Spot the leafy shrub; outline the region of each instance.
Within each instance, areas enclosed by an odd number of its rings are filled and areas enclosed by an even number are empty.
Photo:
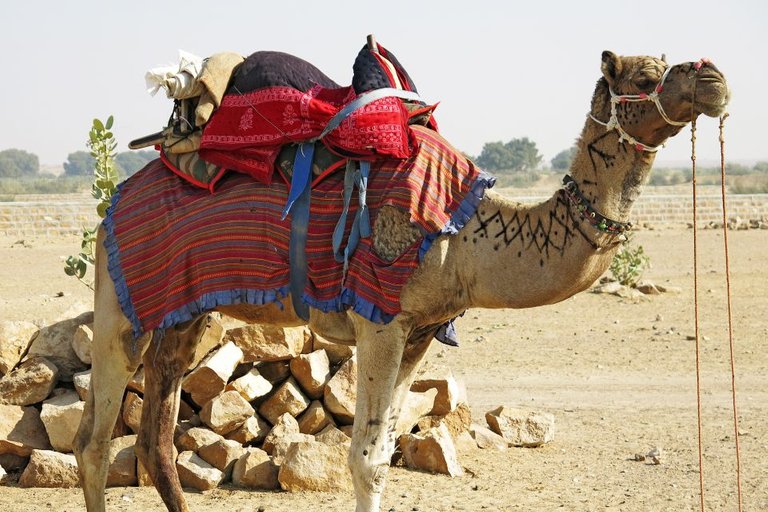
[[[734,194],[761,194],[768,193],[768,176],[762,175],[752,175],[750,176],[739,176],[728,181],[728,191]]]
[[[94,119],[89,135],[88,147],[95,162],[94,175],[94,180],[92,184],[92,196],[98,200],[96,210],[100,218],[105,217],[118,181],[118,176],[115,164],[115,151],[117,144],[111,131],[114,117],[110,116],[104,124],[98,119]],[[64,270],[66,274],[77,278],[93,289],[93,285],[84,280],[88,267],[93,265],[95,260],[95,245],[98,226],[91,229],[84,227],[81,244],[81,252],[76,256],[69,256],[66,261]]]
[[[628,242],[621,248],[612,261],[609,269],[614,278],[621,284],[627,286],[635,287],[641,278],[644,271],[650,267],[650,259],[644,252],[642,245],[632,248]]]
[[[82,192],[88,189],[89,184],[89,180],[84,177],[62,176],[58,177],[52,176],[38,176],[40,177],[18,178],[0,178],[0,194],[12,196],[23,194],[62,194]]]

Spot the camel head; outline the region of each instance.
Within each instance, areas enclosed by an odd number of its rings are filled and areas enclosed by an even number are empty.
[[[668,138],[678,133],[680,129],[700,114],[715,117],[724,113],[730,94],[724,76],[712,63],[704,59],[697,62],[687,62],[670,66],[663,60],[648,56],[623,57],[608,51],[603,51],[601,68],[603,77],[598,83],[592,106],[592,119],[615,130],[638,149],[652,152]]]

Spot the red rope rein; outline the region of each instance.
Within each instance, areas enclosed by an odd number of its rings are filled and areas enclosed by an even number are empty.
[[[736,392],[736,372],[732,314],[732,306],[728,233],[726,195],[724,121],[728,115],[727,113],[720,117],[719,131],[721,183],[722,221],[725,261],[727,308],[730,357],[731,383],[733,419],[736,459],[736,473],[738,504],[738,511],[742,512],[742,492],[740,446]],[[691,142],[693,218],[694,302],[696,383],[697,399],[698,439],[699,479],[700,491],[700,511],[705,512],[705,492],[703,462],[703,453],[701,383],[701,367],[700,351],[698,285],[697,197],[696,180],[696,120],[694,115],[691,122]]]
[[[696,158],[695,146],[696,142],[696,119],[694,115],[691,122],[691,138],[692,152],[691,156],[692,166],[692,191],[693,227],[694,303],[695,344],[696,385],[697,401],[698,452],[700,495],[700,511],[705,512],[704,498],[705,492],[703,462],[702,410],[701,389],[700,352],[698,285],[698,248],[697,231],[698,227],[697,216]]]
[[[739,426],[738,420],[736,394],[736,378],[732,310],[729,248],[727,222],[725,182],[725,156],[724,121],[728,115],[727,113],[720,117],[719,134],[721,165],[721,197],[722,201],[724,253],[725,258],[727,309],[730,360],[731,380],[732,402],[735,446],[738,506],[738,511],[742,512],[742,493]]]

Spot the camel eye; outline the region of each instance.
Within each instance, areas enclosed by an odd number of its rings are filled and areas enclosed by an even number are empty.
[[[649,89],[655,85],[654,81],[647,77],[642,76],[635,79],[634,78],[634,82],[635,86],[642,90],[646,90]]]

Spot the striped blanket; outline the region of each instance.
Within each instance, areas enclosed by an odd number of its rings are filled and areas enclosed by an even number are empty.
[[[156,160],[121,184],[104,221],[109,268],[123,312],[132,323],[135,337],[154,329],[172,326],[218,306],[245,303],[259,305],[282,300],[288,294],[290,217],[280,220],[289,186],[279,178],[268,186],[240,173],[230,173],[219,184],[215,193],[189,185]],[[409,160],[383,159],[373,164],[367,195],[373,224],[379,207],[389,205],[410,212],[411,221],[425,235],[391,263],[376,255],[370,239],[362,239],[349,264],[348,274],[342,283],[342,265],[335,261],[330,238],[342,209],[343,173],[336,173],[313,186],[307,242],[308,280],[303,297],[304,302],[325,312],[352,309],[374,322],[387,323],[400,311],[399,292],[434,240],[442,234],[455,234],[473,214],[486,189],[495,180],[481,171],[437,133],[415,125],[416,150]],[[349,232],[357,203],[353,196],[347,228]]]

